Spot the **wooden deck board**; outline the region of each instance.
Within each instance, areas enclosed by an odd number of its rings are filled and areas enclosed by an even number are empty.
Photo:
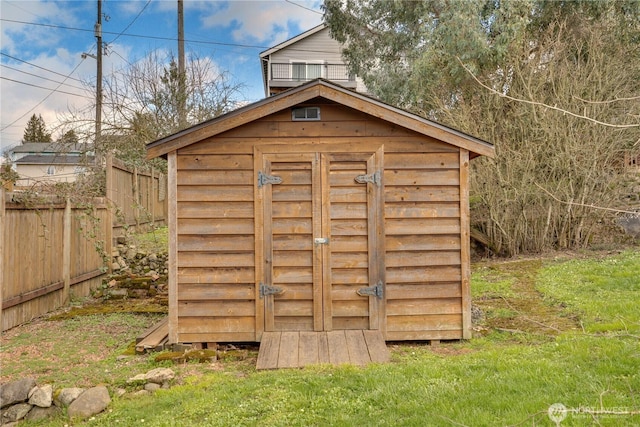
[[[167,341],[168,335],[168,319],[166,317],[148,329],[136,339],[136,353],[143,353],[148,350],[155,351]]]
[[[269,332],[264,332],[262,338],[261,344],[260,345],[256,368],[259,369],[272,369],[277,367],[279,353],[281,333]]]
[[[390,355],[380,332],[367,330],[340,330],[325,332],[290,331],[284,332],[265,332],[262,337],[256,368],[260,370],[265,369],[292,368],[324,363],[339,364],[352,364],[362,366],[372,362],[381,363],[390,361]]]
[[[365,365],[371,361],[371,360],[364,336],[362,330],[346,330],[345,335],[349,357],[349,359],[353,364],[360,365]]]
[[[385,342],[381,335],[378,331],[364,330],[363,333],[369,352],[370,357],[372,362],[381,363],[385,363],[390,361],[390,354],[387,347]]]
[[[299,349],[299,365],[304,366],[318,364],[319,356],[318,334],[315,332],[300,332]]]
[[[299,332],[289,331],[287,332],[282,332],[281,336],[278,360],[278,368],[293,368],[298,367],[299,345]]]

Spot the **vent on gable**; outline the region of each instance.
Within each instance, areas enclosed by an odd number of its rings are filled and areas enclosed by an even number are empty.
[[[292,121],[320,121],[320,107],[301,107],[299,108],[294,108],[292,111]]]

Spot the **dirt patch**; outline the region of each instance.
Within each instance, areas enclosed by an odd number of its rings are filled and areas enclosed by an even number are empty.
[[[35,378],[40,383],[66,383],[70,386],[81,386],[92,385],[90,379],[99,372],[103,375],[110,370],[120,367],[115,361],[116,357],[124,353],[128,345],[135,341],[135,337],[156,321],[166,311],[166,307],[151,305],[149,301],[126,300],[120,301],[105,301],[88,299],[84,305],[63,308],[2,333],[0,337],[0,384],[27,376]]]
[[[498,279],[511,279],[512,283],[509,295],[487,295],[474,299],[473,303],[483,311],[484,317],[483,321],[477,326],[476,331],[482,333],[493,329],[510,333],[527,333],[554,336],[562,332],[579,328],[579,319],[565,310],[563,305],[547,301],[544,297],[535,287],[536,276],[543,264],[543,260],[540,258],[516,260],[510,262],[488,263],[483,266],[493,270],[492,274]]]
[[[153,299],[135,299],[115,300],[87,299],[83,305],[70,307],[53,313],[46,317],[46,320],[52,321],[70,319],[83,316],[102,315],[106,314],[119,313],[152,314],[167,314],[168,308],[164,301],[160,301]]]

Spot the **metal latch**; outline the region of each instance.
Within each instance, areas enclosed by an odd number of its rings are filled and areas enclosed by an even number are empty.
[[[374,296],[380,299],[382,299],[383,295],[383,285],[382,281],[379,281],[376,285],[359,289],[356,293],[360,296]]]
[[[360,175],[356,176],[355,181],[362,184],[367,183],[372,183],[378,186],[382,185],[381,184],[381,175],[380,171],[376,171],[375,173],[369,174]]]
[[[329,238],[325,238],[327,237],[323,238],[314,238],[314,243],[317,245],[324,244],[328,244],[329,242]]]
[[[265,296],[272,295],[277,295],[281,294],[285,291],[281,288],[260,283],[259,288],[259,294],[260,298],[264,298]]]
[[[260,188],[265,185],[268,184],[278,184],[282,183],[282,178],[278,176],[267,175],[262,172],[262,171],[258,171],[258,188]]]

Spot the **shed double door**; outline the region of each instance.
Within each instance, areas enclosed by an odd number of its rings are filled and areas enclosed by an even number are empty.
[[[263,215],[261,223],[256,224],[256,235],[263,240],[262,251],[257,253],[258,274],[260,278],[260,294],[258,315],[264,314],[264,331],[325,331],[351,329],[384,329],[384,264],[382,234],[382,150],[377,153],[335,153],[331,152],[279,153],[259,153],[257,160],[259,166],[257,207]]]

